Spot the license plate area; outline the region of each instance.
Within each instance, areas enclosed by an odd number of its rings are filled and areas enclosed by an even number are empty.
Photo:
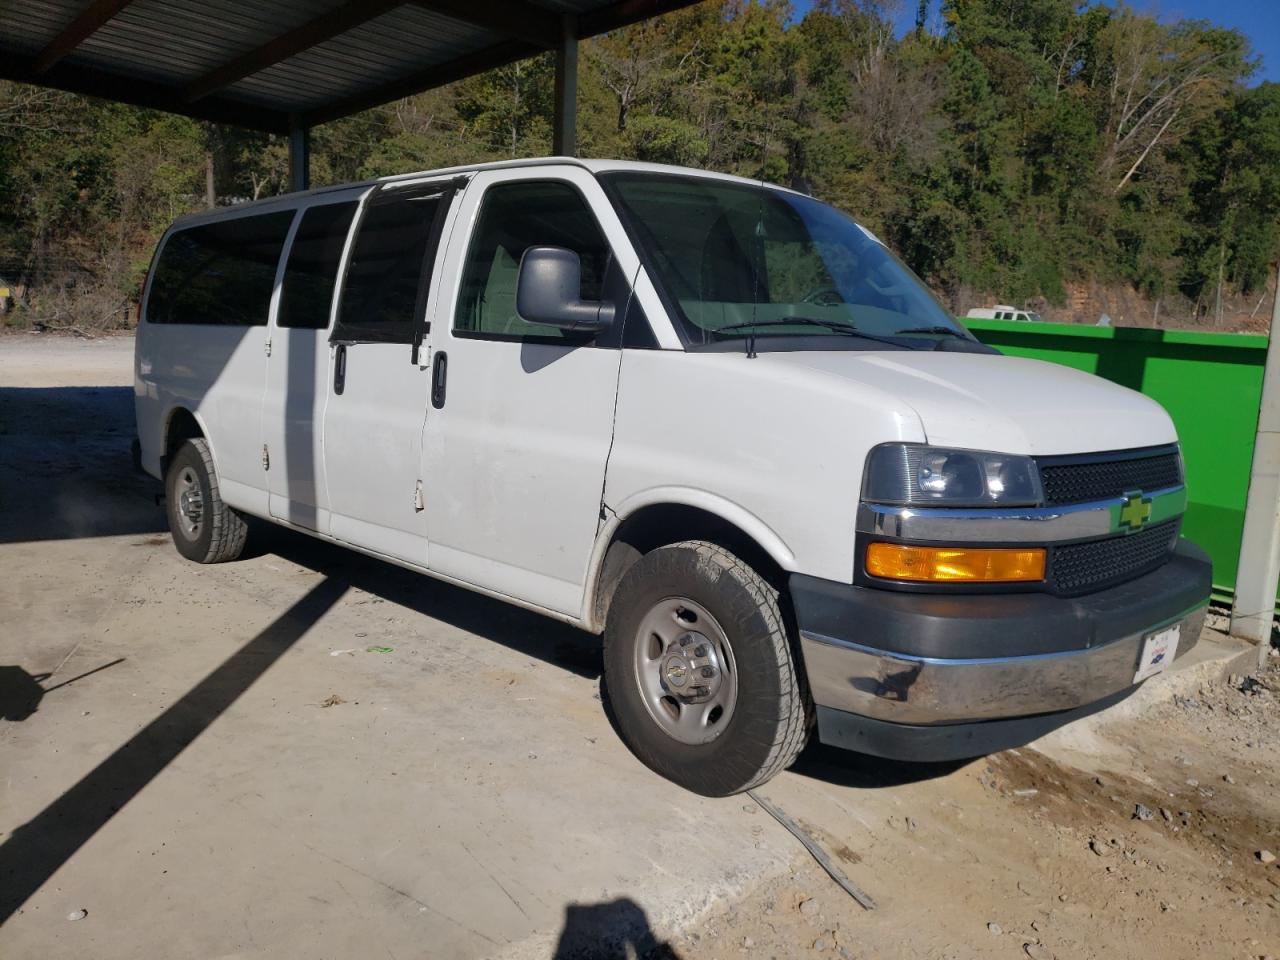
[[[1144,637],[1142,650],[1133,682],[1138,683],[1164,671],[1175,660],[1180,634],[1180,625],[1176,624],[1148,634]]]

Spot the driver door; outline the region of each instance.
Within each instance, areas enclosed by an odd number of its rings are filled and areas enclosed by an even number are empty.
[[[488,171],[475,176],[461,203],[457,223],[472,225],[469,235],[454,243],[441,300],[443,306],[430,333],[436,377],[425,434],[426,510],[433,571],[567,615],[580,613],[588,564],[600,520],[602,489],[611,440],[621,353],[618,329],[584,337],[523,320],[514,308],[519,265],[525,249],[538,245],[566,247],[580,255],[583,300],[612,300],[622,318],[639,265],[598,183],[586,170],[565,166],[526,171]]]

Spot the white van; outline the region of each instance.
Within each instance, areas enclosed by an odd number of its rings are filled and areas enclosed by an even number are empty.
[[[1118,700],[1195,644],[1211,584],[1208,558],[1178,535],[1186,498],[1175,429],[1162,407],[1138,394],[1065,367],[1002,356],[973,339],[879,240],[841,212],[797,192],[732,177],[652,165],[559,158],[461,168],[312,191],[185,218],[164,234],[148,279],[136,344],[136,408],[141,464],[162,481],[176,548],[198,563],[234,560],[255,515],[604,634],[605,685],[622,737],[650,768],[700,794],[725,795],[758,785],[791,763],[809,737],[883,757],[935,760],[1002,750]]]
[[[1040,314],[1027,310],[1021,309],[1007,305],[997,305],[992,308],[976,308],[970,309],[964,319],[994,319],[1027,322],[1041,322]]]

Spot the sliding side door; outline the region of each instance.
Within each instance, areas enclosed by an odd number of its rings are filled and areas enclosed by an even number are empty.
[[[423,337],[432,307],[431,283],[439,242],[457,182],[449,181],[381,185],[366,199],[348,255],[336,318],[329,341],[330,357],[324,418],[323,457],[331,515],[329,531],[334,537],[387,556],[425,566],[427,561],[426,521],[420,496],[422,436],[431,376],[424,354],[416,357],[415,341]]]
[[[328,341],[338,270],[359,201],[352,199],[321,202],[305,208],[293,231],[270,335],[267,386],[263,407],[263,439],[266,458],[270,516],[310,529],[328,531],[330,523],[328,494],[320,445],[322,417],[328,393],[330,355]]]

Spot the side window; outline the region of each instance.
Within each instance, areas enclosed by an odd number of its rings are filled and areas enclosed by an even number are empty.
[[[341,255],[357,205],[354,201],[310,207],[306,210],[296,232],[288,254],[276,321],[280,327],[318,330],[327,328]]]
[[[366,342],[411,343],[416,310],[426,309],[420,298],[428,285],[438,243],[437,217],[442,215],[453,190],[442,192],[438,186],[427,192],[377,194],[369,200],[360,222],[346,271],[334,337]]]
[[[611,256],[608,246],[583,197],[570,184],[553,181],[521,181],[492,186],[484,196],[467,254],[454,319],[454,333],[492,339],[551,341],[563,340],[566,334],[554,328],[526,322],[517,315],[515,303],[518,267],[526,248],[538,245],[562,246],[580,254],[583,299],[598,301]]]
[[[285,211],[213,222],[174,232],[164,245],[152,279],[146,318],[151,323],[252,326],[266,325],[278,262],[295,211]]]

